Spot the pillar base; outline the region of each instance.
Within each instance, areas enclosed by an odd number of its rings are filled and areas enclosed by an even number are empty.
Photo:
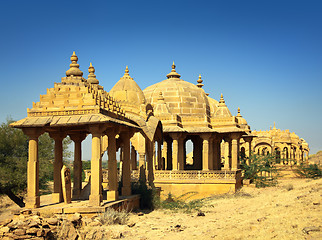
[[[34,197],[26,197],[26,203],[25,208],[31,208],[31,209],[35,208],[39,208],[40,206],[40,197],[38,196]]]
[[[99,195],[90,195],[89,198],[89,205],[94,206],[100,206],[103,198],[101,194]]]
[[[114,201],[118,200],[118,191],[108,191],[106,192],[107,196],[107,201]]]
[[[131,194],[131,187],[129,186],[125,186],[123,187],[122,188],[122,196],[130,196]]]
[[[52,193],[52,203],[58,203],[63,202],[63,198],[62,193]]]

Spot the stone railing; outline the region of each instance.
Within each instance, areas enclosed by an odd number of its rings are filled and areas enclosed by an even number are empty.
[[[233,180],[241,178],[241,170],[232,171],[228,170],[212,170],[208,171],[190,170],[180,170],[176,171],[166,170],[154,170],[154,180],[190,180],[188,179],[195,180],[203,180],[220,179]],[[133,170],[131,174],[132,180],[139,180],[139,170]],[[108,182],[108,171],[105,169],[102,170],[103,178],[103,182]],[[91,171],[89,170],[85,170],[85,181],[88,181]],[[148,176],[148,172],[146,170],[146,176]],[[117,175],[120,176],[120,174]]]

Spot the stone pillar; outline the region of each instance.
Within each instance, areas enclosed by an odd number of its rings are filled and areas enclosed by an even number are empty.
[[[23,131],[29,138],[28,160],[27,167],[27,192],[26,203],[25,207],[28,208],[36,208],[40,207],[39,184],[39,170],[38,147],[38,138],[42,133],[40,129],[32,128],[28,129],[23,129]]]
[[[71,134],[70,137],[74,142],[74,158],[73,167],[74,171],[73,191],[73,199],[77,199],[81,196],[80,195],[82,188],[82,151],[81,144],[84,139],[85,139],[86,135],[82,133],[77,133],[75,134]]]
[[[90,131],[92,134],[92,147],[91,168],[91,193],[89,197],[89,204],[93,206],[100,206],[101,201],[103,200],[102,197],[102,169],[101,150],[101,146],[100,139],[101,141],[102,132],[99,126],[92,126],[90,127]]]
[[[167,170],[167,163],[168,159],[167,161],[168,148],[168,144],[166,140],[164,140],[163,143],[162,156],[164,159],[164,164],[163,169],[166,170]]]
[[[224,156],[225,160],[224,167],[223,169],[228,170],[231,168],[231,139],[226,138],[224,144]]]
[[[137,153],[133,145],[131,147],[131,170],[137,170]]]
[[[203,146],[202,163],[202,170],[207,171],[212,169],[213,167],[213,166],[210,155],[210,134],[204,134],[201,136],[203,139]]]
[[[184,170],[184,157],[183,144],[183,140],[180,133],[172,133],[171,136],[173,140],[172,147],[172,161],[173,163],[172,170]]]
[[[114,129],[108,129],[107,133],[108,137],[108,182],[109,190],[107,193],[107,201],[113,201],[118,200],[118,176],[117,167],[116,150],[117,152],[116,145],[116,139],[115,137],[117,133]]]
[[[173,138],[172,149],[172,161],[173,163],[172,170],[176,171],[177,169],[178,171],[178,153],[179,155],[178,150],[178,140],[177,138]]]
[[[221,142],[221,138],[220,138],[216,137],[218,138],[213,139],[213,145],[214,153],[213,151],[214,159],[214,170],[220,170],[221,168],[221,145],[220,147]]]
[[[63,139],[67,136],[63,133],[57,132],[54,133],[50,133],[50,137],[54,139],[55,143],[54,152],[55,153],[54,160],[54,174],[53,172],[54,183],[52,197],[52,202],[55,203],[63,202],[62,189],[61,170],[63,166],[63,148],[62,143]]]
[[[240,137],[238,133],[234,134],[233,133],[231,137],[232,139],[232,162],[231,169],[233,170],[237,170],[238,168],[238,149],[239,141]]]
[[[123,182],[122,191],[122,196],[130,196],[131,194],[131,178],[130,159],[130,137],[129,132],[123,132],[121,135],[124,146],[123,151],[123,156],[122,175],[122,184]]]

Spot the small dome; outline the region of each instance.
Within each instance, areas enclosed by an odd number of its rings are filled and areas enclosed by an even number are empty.
[[[246,120],[244,119],[240,113],[240,109],[238,106],[238,113],[236,117],[237,117],[238,121],[239,124],[242,125],[247,125],[248,124]]]
[[[172,114],[185,115],[192,115],[200,117],[210,116],[210,108],[207,96],[203,90],[199,88],[194,84],[185,81],[180,79],[180,75],[175,70],[175,64],[172,65],[172,70],[167,76],[168,79],[148,87],[143,91],[145,95],[147,102],[153,105],[157,104],[161,91],[163,94],[163,98],[169,109]]]
[[[215,115],[215,113],[217,110],[219,103],[218,101],[208,96],[207,97],[209,103],[210,109],[211,118],[212,117],[216,116]]]
[[[232,115],[229,110],[226,104],[225,105],[225,101],[223,97],[223,94],[221,94],[221,97],[219,102],[218,107],[215,113],[215,117],[232,117]]]
[[[128,68],[126,65],[126,68],[124,76],[120,78],[120,79],[109,92],[110,95],[115,98],[116,101],[120,103],[121,107],[123,105],[130,105],[133,107],[140,109],[140,105],[145,102],[145,97],[141,89],[135,81],[130,77]]]

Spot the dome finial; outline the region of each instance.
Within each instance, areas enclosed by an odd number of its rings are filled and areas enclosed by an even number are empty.
[[[225,101],[223,97],[223,94],[221,92],[221,97],[219,103],[224,104],[225,104]]]
[[[78,59],[78,58],[75,53],[75,51],[73,51],[73,53],[71,57],[70,58],[70,59],[72,63],[70,65],[70,69],[66,71],[66,75],[67,77],[74,76],[80,76],[80,78],[83,74],[83,73],[79,68],[79,64],[77,63]]]
[[[181,75],[177,73],[175,69],[176,67],[175,63],[174,62],[173,60],[172,68],[171,72],[168,74],[167,75],[168,80],[170,78],[180,78],[181,76]]]
[[[237,109],[238,113],[237,116],[239,117],[243,117],[242,116],[240,113],[240,108],[238,106],[238,111]]]
[[[273,129],[276,129],[275,122],[274,120],[274,124]]]
[[[125,70],[124,76],[130,76],[129,71],[130,73],[129,69],[128,65],[127,67],[126,65]]]
[[[199,79],[196,81],[198,82],[197,87],[201,88],[205,85],[201,83],[204,81],[201,79],[201,74],[199,74]]]
[[[87,81],[88,82],[92,84],[99,84],[99,82],[96,78],[95,71],[94,66],[93,68],[92,63],[90,63],[90,65],[88,69],[89,73]]]

